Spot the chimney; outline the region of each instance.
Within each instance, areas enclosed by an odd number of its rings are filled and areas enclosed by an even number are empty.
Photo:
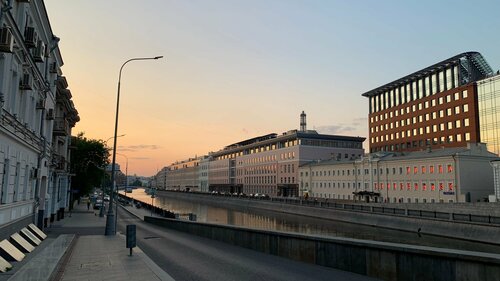
[[[307,131],[306,122],[306,115],[303,110],[300,116],[300,132],[305,132]]]

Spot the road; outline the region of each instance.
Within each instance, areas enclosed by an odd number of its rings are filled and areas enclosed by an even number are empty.
[[[124,233],[127,224],[136,224],[137,236],[137,245],[160,267],[177,281],[190,280],[215,280],[219,281],[250,280],[282,280],[286,281],[299,280],[378,280],[364,276],[325,267],[298,262],[223,243],[205,238],[183,233],[149,224],[119,208],[118,223],[118,231]]]

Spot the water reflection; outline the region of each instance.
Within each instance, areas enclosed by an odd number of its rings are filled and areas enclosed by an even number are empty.
[[[246,206],[230,208],[211,205],[158,195],[154,200],[154,205],[173,212],[182,214],[195,213],[199,222],[223,224],[278,231],[330,237],[342,237],[399,243],[456,249],[496,253],[500,253],[500,246],[429,235],[420,235],[415,232],[398,231],[331,220],[252,209],[244,208]],[[151,196],[145,193],[143,189],[135,189],[132,194],[128,193],[128,196],[144,202],[151,203]]]

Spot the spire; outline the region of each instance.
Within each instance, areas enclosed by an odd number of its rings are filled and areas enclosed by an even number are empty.
[[[303,110],[300,116],[300,132],[305,132],[307,131],[306,122],[306,115],[304,111]]]

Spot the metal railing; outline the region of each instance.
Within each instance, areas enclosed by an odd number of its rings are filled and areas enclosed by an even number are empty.
[[[440,220],[462,223],[470,223],[500,226],[500,217],[498,216],[456,213],[450,212],[433,211],[405,208],[397,208],[382,206],[358,204],[347,203],[343,203],[325,200],[294,198],[268,197],[256,197],[244,195],[218,194],[215,194],[200,192],[189,192],[192,193],[209,196],[219,196],[235,198],[245,200],[253,200],[266,201],[293,205],[297,205],[320,208],[333,209],[337,209],[345,211],[369,213],[403,217],[411,217],[423,219]],[[175,191],[179,193],[183,191]]]

